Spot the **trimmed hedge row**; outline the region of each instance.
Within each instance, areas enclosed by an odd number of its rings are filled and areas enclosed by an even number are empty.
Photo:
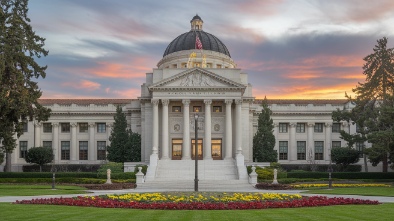
[[[313,164],[315,165],[309,164],[281,164],[281,168],[289,172],[296,170],[310,171],[319,172],[327,172],[330,166],[329,164]],[[332,164],[331,166],[333,170],[333,172],[361,172],[363,166],[359,165],[349,165],[345,168],[344,168],[340,165]]]
[[[42,166],[42,172],[50,172],[54,171],[57,172],[97,172],[101,165],[104,165],[102,164],[56,164],[54,165],[48,164]],[[39,172],[41,168],[37,165],[24,165],[22,168],[23,172]]]
[[[386,172],[388,173],[380,172],[333,172],[332,174],[332,178],[341,179],[391,179],[389,180],[394,179],[394,172]],[[287,174],[287,178],[312,178],[316,179],[323,178],[328,178],[329,175],[328,172],[288,172]]]
[[[36,172],[2,172],[4,173],[0,173],[0,178],[52,178],[53,174],[54,173],[48,172],[40,172],[42,173]],[[55,173],[56,180],[58,178],[96,178],[105,179],[107,178],[106,174],[101,174],[85,172],[73,173],[63,173],[58,172],[60,173]],[[111,174],[111,179],[135,179],[135,173],[133,172],[127,172],[125,173],[115,173]]]
[[[78,178],[64,177],[62,178],[57,178],[55,179],[56,183],[81,184],[104,184],[106,181],[106,179],[82,178]],[[52,183],[52,179],[50,178],[0,178],[0,183],[31,183],[29,184],[38,183]],[[110,180],[114,183],[135,183],[135,179],[120,180],[114,179]]]

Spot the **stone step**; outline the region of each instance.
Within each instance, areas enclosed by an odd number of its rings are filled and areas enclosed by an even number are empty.
[[[255,190],[253,186],[244,180],[200,180],[198,183],[198,187],[199,191],[216,191],[223,192],[230,191],[234,192],[235,190],[246,191],[251,191]],[[194,191],[194,180],[172,181],[155,180],[140,184],[137,185],[137,189],[141,190],[145,190],[150,191],[148,190],[161,191]]]

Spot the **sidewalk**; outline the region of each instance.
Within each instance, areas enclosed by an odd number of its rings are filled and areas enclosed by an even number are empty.
[[[141,189],[135,188],[137,189],[113,190],[89,190],[89,192],[85,194],[56,195],[29,196],[8,196],[0,197],[0,202],[14,202],[18,200],[27,200],[43,198],[59,198],[61,197],[66,198],[80,196],[92,196],[110,194],[121,194],[130,193],[153,192],[168,192],[175,191],[172,189]],[[351,198],[367,200],[376,200],[382,203],[394,203],[394,197],[370,196],[348,195],[341,195],[319,194],[311,194],[303,193],[303,190],[263,190],[248,188],[239,188],[232,190],[224,192],[250,192],[273,193],[280,193],[295,194],[299,194],[305,196],[319,196],[336,197]]]

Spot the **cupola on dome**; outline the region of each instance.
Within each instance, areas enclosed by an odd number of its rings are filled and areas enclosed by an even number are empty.
[[[227,48],[223,42],[213,35],[202,30],[203,22],[199,15],[195,15],[191,21],[191,31],[187,32],[180,35],[171,42],[167,47],[163,55],[163,57],[172,53],[185,50],[189,50],[196,49],[196,36],[198,36],[198,39],[201,41],[203,50],[208,50],[218,52],[226,55],[231,57],[229,52]]]

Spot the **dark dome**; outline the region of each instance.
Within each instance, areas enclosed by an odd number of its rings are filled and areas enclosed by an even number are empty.
[[[198,19],[202,21],[201,17],[197,15],[195,15],[192,19],[192,21],[196,19]]]
[[[230,57],[231,57],[229,52],[227,48],[218,38],[211,34],[203,31],[202,30],[194,31],[196,30],[192,30],[190,31],[180,35],[171,42],[167,47],[163,55],[163,57],[169,54],[180,51],[187,50],[195,49],[196,34],[197,34],[202,44],[204,50],[209,50],[218,52],[226,55]]]

